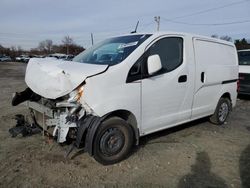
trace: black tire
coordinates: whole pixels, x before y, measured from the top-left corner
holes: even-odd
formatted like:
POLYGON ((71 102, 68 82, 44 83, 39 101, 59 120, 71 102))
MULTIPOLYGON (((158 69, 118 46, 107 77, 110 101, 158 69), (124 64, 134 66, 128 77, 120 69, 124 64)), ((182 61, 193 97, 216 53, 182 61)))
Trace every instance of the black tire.
POLYGON ((224 124, 228 117, 231 110, 231 101, 227 98, 220 98, 220 100, 218 102, 216 109, 214 113, 210 118, 210 122, 217 125, 221 125, 224 124))
POLYGON ((93 155, 95 159, 95 160, 104 165, 108 165, 113 164, 119 162, 127 157, 130 153, 134 140, 134 136, 133 131, 131 127, 127 122, 122 119, 118 117, 113 117, 106 120, 101 124, 96 133, 93 144, 93 155))

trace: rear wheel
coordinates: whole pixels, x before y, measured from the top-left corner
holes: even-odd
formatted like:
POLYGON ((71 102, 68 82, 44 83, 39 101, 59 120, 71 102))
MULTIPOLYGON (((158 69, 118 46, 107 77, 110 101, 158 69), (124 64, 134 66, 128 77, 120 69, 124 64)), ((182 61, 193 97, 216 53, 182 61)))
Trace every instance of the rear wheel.
POLYGON ((96 133, 96 135, 94 141, 94 152, 93 152, 95 160, 104 165, 107 165, 116 163, 124 159, 129 155, 131 148, 133 144, 134 137, 132 128, 130 126, 127 122, 122 119, 118 117, 113 117, 106 120, 101 124, 96 133))
POLYGON ((227 98, 220 98, 220 99, 217 105, 216 109, 214 113, 210 118, 210 121, 215 124, 220 125, 224 124, 227 119, 230 112, 231 107, 231 103, 229 99, 227 98))

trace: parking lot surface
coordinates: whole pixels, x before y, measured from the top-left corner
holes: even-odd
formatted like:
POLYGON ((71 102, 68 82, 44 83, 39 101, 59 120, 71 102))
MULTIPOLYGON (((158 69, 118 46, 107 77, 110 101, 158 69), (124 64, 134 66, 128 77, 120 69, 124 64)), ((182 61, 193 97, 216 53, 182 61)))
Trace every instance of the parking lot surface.
POLYGON ((206 118, 143 137, 140 141, 139 147, 135 148, 131 156, 123 162, 109 166, 103 166, 98 163, 87 154, 80 151, 74 152, 71 159, 65 159, 64 155, 69 146, 60 146, 52 140, 39 134, 24 138, 23 137, 11 138, 8 129, 14 126, 15 122, 13 118, 16 114, 27 113, 26 107, 22 105, 15 107, 11 107, 11 100, 12 94, 16 91, 21 91, 26 88, 24 80, 24 76, 26 64, 9 62, 5 63, 0 62, 0 69, 0 169, 0 187, 169 187, 171 188, 176 187, 180 188, 185 187, 250 187, 250 97, 243 97, 237 100, 237 106, 233 110, 226 124, 222 126, 217 126, 208 122, 206 118))

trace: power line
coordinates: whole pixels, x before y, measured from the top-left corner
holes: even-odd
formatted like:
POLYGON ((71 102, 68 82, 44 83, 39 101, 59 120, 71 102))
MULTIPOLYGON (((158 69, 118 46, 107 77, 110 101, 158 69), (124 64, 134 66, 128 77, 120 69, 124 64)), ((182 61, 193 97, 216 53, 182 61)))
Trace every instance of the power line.
POLYGON ((169 19, 162 17, 163 20, 169 22, 173 23, 186 25, 197 26, 219 26, 228 25, 232 25, 246 23, 250 23, 250 20, 236 21, 231 22, 215 23, 190 23, 178 21, 172 20, 174 19, 169 19))
POLYGON ((147 28, 151 25, 155 24, 155 22, 153 21, 150 22, 145 24, 142 24, 140 28, 141 28, 141 31, 145 31, 146 27, 147 28))
POLYGON ((207 9, 192 13, 180 16, 178 16, 170 19, 173 20, 174 20, 188 17, 196 15, 198 15, 213 11, 225 8, 232 6, 233 6, 244 3, 249 2, 250 2, 250 0, 243 0, 241 1, 236 2, 232 3, 231 3, 224 5, 212 8, 207 9))

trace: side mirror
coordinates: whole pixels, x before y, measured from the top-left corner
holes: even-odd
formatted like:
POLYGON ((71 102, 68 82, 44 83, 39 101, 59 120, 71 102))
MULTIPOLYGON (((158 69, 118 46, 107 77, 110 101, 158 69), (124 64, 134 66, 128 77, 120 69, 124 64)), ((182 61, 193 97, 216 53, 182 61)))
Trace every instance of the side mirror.
POLYGON ((159 55, 151 55, 150 57, 149 55, 147 62, 148 74, 151 75, 152 75, 162 69, 162 66, 161 61, 159 55))

